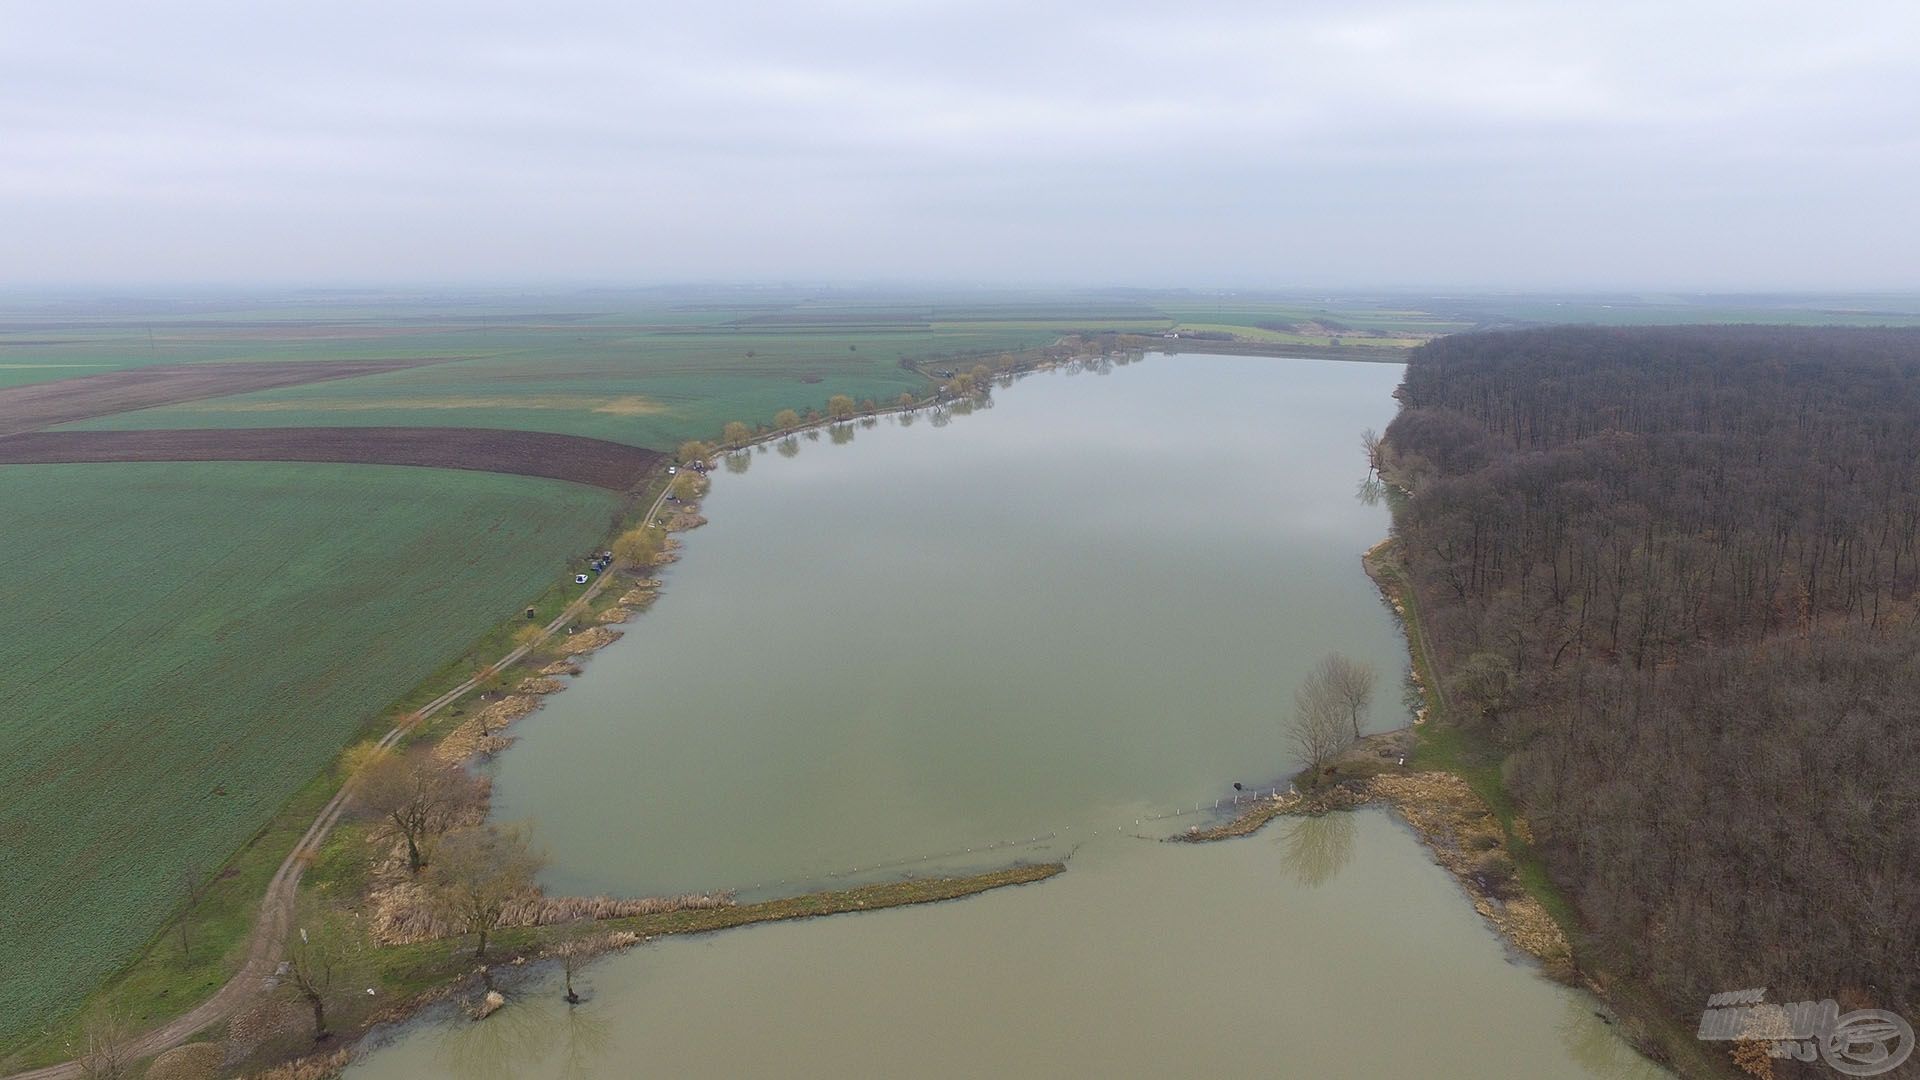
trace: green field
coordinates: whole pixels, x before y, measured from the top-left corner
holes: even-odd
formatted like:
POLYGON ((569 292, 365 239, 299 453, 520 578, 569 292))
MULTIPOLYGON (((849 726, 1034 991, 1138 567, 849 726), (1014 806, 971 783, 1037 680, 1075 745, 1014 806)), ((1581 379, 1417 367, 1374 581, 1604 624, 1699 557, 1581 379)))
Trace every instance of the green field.
MULTIPOLYGON (((74 426, 102 428, 418 425, 501 427, 582 435, 665 449, 689 438, 713 436, 728 420, 767 423, 781 408, 821 406, 835 393, 889 402, 905 391, 924 392, 926 380, 901 361, 1017 350, 1048 344, 1072 328, 1066 323, 1044 326, 965 322, 934 327, 924 306, 909 317, 866 310, 797 313, 782 320, 765 313, 732 311, 730 324, 715 324, 716 313, 644 311, 595 320, 454 327, 428 334, 378 325, 361 326, 358 339, 331 325, 305 328, 312 335, 298 349, 273 335, 301 333, 302 326, 212 331, 209 352, 223 359, 334 358, 377 356, 449 356, 449 362, 376 376, 253 393, 107 417, 74 426), (234 336, 265 339, 266 354, 235 349, 234 336)), ((109 337, 99 349, 110 354, 125 343, 109 337)), ((66 355, 87 355, 76 345, 66 355)))
POLYGON ((178 901, 187 867, 215 868, 383 708, 462 651, 477 634, 554 581, 605 532, 617 497, 583 486, 509 476, 377 466, 210 463, 0 467, 0 540, 1 670, 8 675, 3 724, 9 751, 0 762, 0 845, 7 853, 0 902, 9 930, 0 936, 0 1026, 13 1032, 46 1021, 132 957, 178 901))
MULTIPOLYGON (((564 559, 603 537, 618 501, 605 493, 553 482, 437 470, 283 464, 1 466, 0 670, 9 673, 0 724, 12 752, 0 770, 0 972, 0 1042, 72 1009, 151 938, 178 903, 182 868, 218 865, 319 771, 354 733, 558 577, 564 559)), ((60 300, 0 294, 0 388, 157 363, 433 357, 430 366, 130 412, 72 425, 96 428, 425 425, 513 428, 590 436, 659 449, 717 435, 725 422, 768 423, 779 409, 821 407, 835 393, 884 402, 929 389, 921 367, 1049 345, 1071 334, 1223 333, 1260 352, 1339 346, 1392 358, 1425 337, 1467 329, 1553 322, 1808 321, 1886 323, 1920 322, 1920 298, 1446 297, 1123 291, 915 293, 778 287, 443 294, 378 292, 60 300)))
POLYGON ((899 361, 948 351, 983 352, 1012 350, 1051 342, 1059 333, 972 328, 948 334, 880 329, 791 330, 766 335, 718 331, 640 335, 624 332, 592 334, 577 329, 553 340, 525 330, 499 332, 514 345, 491 355, 367 377, 266 391, 124 414, 74 426, 105 428, 247 427, 323 425, 476 426, 559 432, 669 450, 688 438, 711 438, 730 420, 767 424, 781 408, 823 407, 834 393, 889 403, 903 392, 924 393, 926 380, 899 361))

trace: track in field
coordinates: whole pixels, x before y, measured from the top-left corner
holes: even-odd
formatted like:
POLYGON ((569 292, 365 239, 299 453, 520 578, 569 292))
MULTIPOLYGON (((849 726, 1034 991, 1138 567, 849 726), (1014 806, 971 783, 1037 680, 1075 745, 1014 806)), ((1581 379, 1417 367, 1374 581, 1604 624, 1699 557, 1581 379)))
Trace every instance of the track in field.
POLYGON ((370 360, 257 362, 213 362, 149 366, 0 389, 0 436, 14 435, 60 424, 156 406, 379 373, 448 361, 458 357, 370 360))
POLYGON ((0 464, 185 461, 289 461, 404 465, 506 473, 565 480, 617 491, 628 491, 663 455, 654 451, 593 438, 540 432, 454 427, 291 427, 275 428, 36 432, 0 437, 0 464))

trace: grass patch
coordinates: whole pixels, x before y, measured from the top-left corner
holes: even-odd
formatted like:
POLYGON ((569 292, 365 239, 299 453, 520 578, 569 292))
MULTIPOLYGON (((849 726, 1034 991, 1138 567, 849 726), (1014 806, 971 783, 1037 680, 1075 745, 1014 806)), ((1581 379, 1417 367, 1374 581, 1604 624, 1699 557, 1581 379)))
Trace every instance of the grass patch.
MULTIPOLYGON (((628 931, 644 937, 712 932, 745 925, 948 901, 1004 887, 1041 882, 1065 870, 1064 863, 1023 864, 978 875, 903 880, 719 908, 685 910, 595 922, 598 931, 628 931)), ((475 966, 470 937, 452 941, 440 940, 382 949, 375 955, 382 982, 387 992, 413 998, 471 974, 475 966)), ((492 963, 537 954, 545 945, 577 931, 573 926, 532 927, 496 931, 488 945, 492 963)))
POLYGON ((268 882, 336 788, 334 777, 323 773, 302 787, 270 822, 244 844, 224 865, 214 868, 198 904, 178 909, 143 945, 133 960, 106 984, 60 1020, 0 1040, 0 1065, 8 1069, 38 1066, 72 1058, 82 1038, 80 1017, 95 1007, 128 1017, 130 1024, 142 1028, 158 1026, 196 1006, 238 971, 244 961, 247 940, 268 882), (183 918, 191 925, 190 948, 183 952, 176 927, 183 918))
POLYGON ((1408 762, 1415 770, 1444 771, 1460 777, 1486 803, 1498 819, 1515 866, 1515 881, 1544 907, 1574 945, 1577 957, 1580 950, 1579 919, 1571 902, 1553 883, 1542 860, 1523 832, 1515 827, 1521 809, 1503 780, 1501 751, 1449 723, 1443 678, 1421 620, 1418 597, 1397 550, 1396 540, 1369 551, 1365 561, 1368 571, 1398 605, 1400 620, 1408 638, 1410 654, 1426 700, 1428 721, 1415 729, 1416 740, 1408 762))
POLYGON ((10 614, 0 633, 0 665, 14 675, 1 724, 12 750, 0 764, 0 837, 6 837, 10 871, 0 881, 0 912, 33 930, 0 937, 0 1036, 31 1032, 75 1008, 90 989, 136 960, 179 902, 188 868, 218 866, 266 825, 390 702, 470 647, 476 629, 511 615, 515 598, 549 587, 603 533, 618 498, 586 487, 517 477, 392 467, 235 463, 169 463, 0 468, 0 543, 11 555, 0 567, 0 597, 10 614))

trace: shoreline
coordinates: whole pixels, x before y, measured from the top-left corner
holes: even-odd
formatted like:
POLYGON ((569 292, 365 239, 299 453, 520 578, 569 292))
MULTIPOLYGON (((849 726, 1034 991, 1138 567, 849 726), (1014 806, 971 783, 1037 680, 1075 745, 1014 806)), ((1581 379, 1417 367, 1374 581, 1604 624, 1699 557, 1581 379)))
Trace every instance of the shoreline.
POLYGON ((432 1007, 470 997, 463 1010, 476 1024, 524 994, 515 993, 493 1001, 497 985, 488 972, 501 968, 513 974, 500 980, 516 987, 533 984, 559 959, 558 949, 573 940, 588 943, 583 962, 591 963, 667 936, 698 936, 747 926, 942 903, 1001 889, 1042 883, 1065 871, 1065 862, 1023 863, 973 875, 882 882, 840 890, 815 891, 739 905, 657 912, 590 921, 594 936, 581 939, 578 924, 501 928, 497 933, 487 963, 477 972, 472 958, 462 948, 446 949, 446 937, 391 948, 416 953, 438 950, 443 954, 423 976, 424 985, 404 1000, 368 1016, 349 1031, 334 1035, 334 1048, 286 1059, 253 1076, 315 1080, 336 1075, 363 1054, 380 1049, 382 1036, 419 1019, 432 1007))
MULTIPOLYGON (((453 759, 465 762, 499 751, 512 742, 500 734, 509 724, 539 709, 545 696, 566 688, 549 677, 561 668, 579 675, 578 659, 616 641, 622 634, 615 626, 648 607, 662 586, 648 574, 653 567, 672 561, 670 539, 658 559, 645 566, 622 565, 597 578, 585 593, 565 603, 559 615, 542 628, 543 633, 415 710, 403 714, 378 742, 384 748, 428 742, 453 759), (463 715, 457 724, 429 724, 434 717, 478 689, 502 683, 514 688, 500 691, 505 695, 489 703, 483 691, 481 708, 463 715), (557 658, 544 654, 542 646, 556 642, 560 627, 571 622, 583 630, 557 658), (477 723, 483 733, 478 740, 462 740, 461 733, 477 723), (620 594, 611 604, 596 608, 596 603, 609 593, 620 594), (492 712, 496 721, 481 720, 492 712), (529 684, 544 680, 537 688, 529 684)), ((715 464, 724 454, 741 452, 802 433, 888 414, 954 406, 990 392, 990 383, 983 382, 977 394, 958 392, 928 369, 943 362, 957 366, 965 361, 953 359, 906 365, 934 386, 932 393, 909 404, 897 403, 848 416, 820 417, 795 426, 759 432, 750 440, 714 449, 706 460, 715 464)), ((342 820, 352 784, 351 778, 337 790, 283 862, 274 886, 296 890, 305 865, 318 857, 329 840, 348 839, 333 828, 342 820)), ((989 370, 990 376, 1016 376, 1098 358, 1101 354, 1084 352, 1088 342, 1063 338, 1054 345, 1015 354, 997 354, 1013 362, 989 370)), ((227 1018, 231 1012, 201 1016, 222 997, 219 993, 141 1036, 141 1054, 151 1054, 181 1043, 227 1018), (173 1040, 148 1040, 198 1015, 201 1019, 173 1040)), ((1128 352, 1176 355, 1186 352, 1236 354, 1219 342, 1194 342, 1191 350, 1178 347, 1189 343, 1148 340, 1128 352)), ((657 469, 635 489, 641 493, 654 483, 667 481, 638 520, 642 528, 657 520, 677 477, 665 476, 657 469)), ((1259 351, 1258 355, 1362 361, 1405 362, 1400 358, 1337 356, 1316 357, 1311 347, 1289 346, 1259 351)), ((697 508, 702 493, 673 511, 674 523, 665 527, 670 534, 698 526, 697 508)), ((248 936, 251 941, 266 934, 273 894, 271 889, 248 936)), ((251 979, 258 948, 250 948, 248 959, 221 990, 251 979)), ((854 894, 827 890, 786 899, 790 901, 854 894)), ((950 881, 988 880, 1013 871, 1004 870, 950 881)), ((622 524, 634 520, 632 514, 646 499, 641 494, 622 517, 622 524)), ((598 898, 550 897, 555 902, 591 902, 598 898)), ((951 897, 898 900, 886 906, 924 902, 951 897)), ((624 919, 648 916, 625 916, 595 921, 612 927, 624 919)), ((19 1075, 64 1076, 62 1072, 42 1070, 19 1075)), ((747 922, 801 916, 791 914, 750 918, 747 922)), ((999 884, 988 884, 953 895, 968 895, 999 884)), ((1060 871, 1058 867, 1032 880, 1040 880, 1060 871)), ((315 779, 327 787, 328 773, 315 779)), ((245 848, 228 859, 229 863, 245 854, 245 848)), ((157 933, 166 935, 171 922, 157 933)), ((462 710, 453 708, 450 715, 459 716, 462 710)), ((735 911, 764 905, 743 905, 735 911)), ((260 997, 257 991, 239 997, 260 997)), ((540 930, 538 926, 513 929, 540 930)))
POLYGON ((1312 816, 1381 804, 1408 828, 1461 889, 1463 895, 1508 947, 1533 958, 1553 980, 1573 985, 1580 978, 1567 930, 1520 880, 1512 840, 1531 838, 1525 820, 1515 815, 1510 826, 1465 778, 1449 769, 1407 764, 1416 754, 1420 732, 1437 706, 1444 710, 1438 678, 1408 586, 1394 556, 1395 540, 1389 535, 1361 555, 1363 568, 1395 615, 1407 643, 1412 681, 1420 691, 1422 703, 1408 725, 1361 737, 1332 763, 1337 780, 1306 795, 1297 790, 1262 798, 1223 821, 1167 838, 1174 842, 1207 843, 1252 835, 1280 816, 1312 816))
MULTIPOLYGON (((349 808, 355 777, 349 774, 334 784, 341 758, 308 783, 327 796, 278 865, 257 903, 249 901, 246 932, 229 948, 241 951, 241 961, 207 994, 152 1026, 126 1037, 125 1052, 131 1061, 150 1060, 243 1013, 247 1006, 265 998, 275 979, 278 960, 283 956, 302 877, 319 860, 349 808)), ((530 635, 520 626, 518 644, 498 661, 488 664, 417 708, 389 707, 380 716, 399 715, 363 726, 366 736, 386 729, 370 745, 382 754, 424 735, 437 742, 446 732, 433 733, 427 722, 477 689, 494 676, 531 655, 577 615, 588 610, 618 574, 612 571, 596 578, 582 594, 563 603, 558 614, 530 635)), ((67 1080, 85 1075, 80 1059, 51 1060, 6 1074, 5 1080, 67 1080)), ((127 970, 88 996, 87 1003, 99 1002, 111 994, 172 930, 184 911, 167 920, 127 970)), ((84 1003, 75 1015, 42 1033, 40 1041, 25 1044, 4 1067, 35 1061, 32 1048, 82 1022, 90 1005, 84 1003)), ((247 844, 219 864, 223 872, 247 856, 258 839, 274 832, 300 830, 299 820, 283 822, 284 808, 247 844)), ((407 697, 412 697, 465 667, 457 659, 407 697)), ((636 486, 635 508, 645 499, 644 492, 664 475, 655 470, 636 486)), ((672 488, 669 481, 654 498, 642 520, 651 520, 672 488)), ((480 638, 483 643, 503 628, 497 625, 480 638)), ((362 741, 343 747, 343 757, 362 741)), ((303 802, 304 789, 291 802, 303 802)))
MULTIPOLYGON (((469 724, 490 705, 443 727, 427 723, 444 709, 461 716, 459 701, 511 670, 516 686, 552 671, 621 637, 618 620, 598 621, 611 610, 645 611, 635 592, 661 587, 648 571, 673 561, 671 541, 646 567, 616 566, 595 578, 581 595, 562 600, 564 589, 557 585, 529 602, 530 609, 559 601, 557 613, 532 640, 521 640, 503 656, 474 670, 470 656, 504 633, 518 639, 529 627, 513 618, 479 632, 474 646, 370 719, 337 758, 275 812, 248 841, 221 859, 212 872, 222 881, 244 863, 262 878, 274 867, 264 893, 231 899, 245 911, 245 930, 225 949, 239 960, 222 963, 221 981, 208 993, 177 1009, 159 1009, 160 1016, 128 1038, 135 1060, 154 1058, 238 1013, 246 999, 261 996, 249 988, 269 980, 273 966, 266 953, 280 954, 300 877, 320 857, 346 812, 353 777, 340 774, 345 754, 368 741, 380 751, 424 741, 437 744, 469 724), (514 668, 574 620, 593 620, 585 645, 521 670, 514 668), (618 602, 596 610, 594 604, 615 580, 628 576, 618 602), (448 687, 419 705, 411 705, 435 687, 448 687), (284 836, 292 840, 290 848, 273 842, 284 836)), ((199 910, 191 906, 174 911, 126 966, 86 996, 72 1013, 18 1044, 0 1062, 1 1080, 66 1080, 82 1073, 72 1054, 88 1011, 104 1007, 116 1012, 144 1011, 144 997, 133 1004, 114 1000, 181 921, 199 910)), ((1086 342, 1063 337, 1051 345, 1012 353, 990 353, 901 364, 934 388, 907 407, 897 402, 848 417, 821 417, 792 427, 763 431, 738 446, 714 445, 706 461, 794 435, 868 417, 957 403, 974 395, 951 393, 932 367, 1005 357, 1013 360, 991 374, 1017 374, 1077 359, 1086 342)), ((676 455, 670 453, 632 488, 633 497, 595 547, 604 550, 635 521, 642 528, 657 519, 678 476, 665 471, 676 455), (644 493, 661 485, 649 504, 644 493)), ((538 710, 542 694, 508 693, 501 701, 530 696, 532 705, 519 705, 514 720, 538 710)), ((489 744, 495 735, 459 754, 461 759, 500 748, 489 744)), ((696 519, 677 532, 705 522, 696 519)))
MULTIPOLYGON (((1310 817, 1382 805, 1409 828, 1441 868, 1447 871, 1468 901, 1507 947, 1531 957, 1552 980, 1573 986, 1579 980, 1570 942, 1544 905, 1513 884, 1510 858, 1494 812, 1458 776, 1443 770, 1388 772, 1344 780, 1310 796, 1294 792, 1260 799, 1224 822, 1168 837, 1167 842, 1203 844, 1251 836, 1280 817, 1310 817)), ((1364 754, 1380 746, 1398 747, 1396 740, 1412 734, 1408 727, 1365 737, 1350 754, 1364 754)))
MULTIPOLYGON (((247 842, 220 861, 216 875, 262 854, 255 845, 283 834, 296 838, 290 848, 273 847, 275 869, 264 894, 241 898, 247 927, 227 952, 240 954, 211 992, 161 1016, 125 1039, 133 1060, 149 1060, 184 1044, 263 999, 286 935, 302 876, 342 837, 336 829, 347 816, 354 777, 340 774, 346 754, 367 743, 380 753, 408 745, 431 744, 435 750, 499 706, 505 718, 477 738, 459 739, 447 752, 463 764, 511 744, 498 733, 513 721, 537 711, 554 688, 523 690, 527 682, 566 669, 580 670, 576 660, 622 637, 617 625, 652 604, 636 594, 662 587, 650 572, 675 560, 671 537, 645 566, 617 564, 595 578, 580 595, 560 601, 558 613, 527 638, 528 626, 512 618, 481 632, 469 653, 451 662, 366 723, 333 764, 314 777, 247 842), (518 642, 504 656, 473 670, 470 657, 505 632, 518 642), (540 653, 570 623, 584 631, 556 656, 540 653), (463 671, 468 674, 423 704, 408 705, 463 671), (481 690, 482 707, 464 715, 460 701, 481 690), (486 698, 503 678, 517 688, 490 702, 486 698), (616 581, 623 583, 613 604, 595 605, 616 581), (437 725, 429 722, 445 709, 460 722, 437 725)), ((989 370, 992 375, 1018 374, 1081 358, 1085 342, 1066 338, 1036 349, 901 364, 934 387, 929 395, 842 417, 820 416, 795 426, 758 432, 749 441, 729 446, 714 444, 703 461, 711 466, 721 456, 809 431, 881 415, 958 404, 991 391, 985 384, 974 394, 955 392, 929 369, 939 365, 1004 358, 1013 362, 989 370)), ((141 1007, 112 1000, 193 907, 167 918, 131 963, 87 997, 74 1013, 22 1043, 0 1064, 5 1080, 67 1080, 82 1074, 79 1060, 71 1058, 88 1011, 105 1003, 114 1011, 132 1013, 141 1007), (63 1048, 55 1041, 62 1033, 70 1037, 63 1048)), ((595 548, 604 549, 631 527, 646 527, 658 519, 679 475, 665 471, 676 457, 670 453, 632 489, 633 497, 595 548), (649 503, 645 494, 657 484, 659 488, 649 503)), ((693 500, 676 507, 668 532, 685 531, 704 523, 693 500)), ((557 585, 531 603, 529 609, 554 602, 565 590, 557 585)), ((553 902, 590 904, 603 898, 552 897, 553 902)), ((825 890, 809 895, 841 895, 825 890)))
MULTIPOLYGON (((1564 984, 1586 990, 1607 1010, 1602 1016, 1637 1053, 1665 1069, 1699 1076, 1729 1076, 1725 1061, 1708 1055, 1690 1027, 1681 1027, 1647 1000, 1643 992, 1580 946, 1578 916, 1557 891, 1538 856, 1530 850, 1534 837, 1525 817, 1504 792, 1497 765, 1470 768, 1458 746, 1439 750, 1433 742, 1441 737, 1427 721, 1446 712, 1444 689, 1396 537, 1389 536, 1363 554, 1363 565, 1400 622, 1408 641, 1412 678, 1423 700, 1413 724, 1369 739, 1397 736, 1406 750, 1407 771, 1359 779, 1367 789, 1351 805, 1382 802, 1409 827, 1508 946, 1542 961, 1543 973, 1564 984), (1465 825, 1478 823, 1479 835, 1494 839, 1513 870, 1508 886, 1522 897, 1517 922, 1512 901, 1491 902, 1463 853, 1460 813, 1465 806, 1465 825), (1440 776, 1450 792, 1438 798, 1408 787, 1404 781, 1440 776), (1546 945, 1548 957, 1532 945, 1546 945)), ((1394 492, 1405 492, 1383 472, 1380 477, 1394 492)))

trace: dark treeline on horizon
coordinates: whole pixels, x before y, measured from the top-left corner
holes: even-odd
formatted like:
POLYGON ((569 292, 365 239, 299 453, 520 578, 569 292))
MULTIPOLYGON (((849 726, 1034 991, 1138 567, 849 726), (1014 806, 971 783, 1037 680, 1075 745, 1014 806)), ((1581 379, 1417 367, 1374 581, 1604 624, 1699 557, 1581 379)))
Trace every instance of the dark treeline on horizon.
POLYGON ((1920 655, 1920 331, 1736 326, 1629 329, 1575 327, 1442 338, 1414 352, 1385 444, 1389 473, 1410 491, 1395 520, 1448 684, 1448 717, 1497 744, 1547 863, 1607 955, 1653 985, 1677 1013, 1696 1011, 1711 992, 1766 986, 1772 1001, 1835 997, 1844 1006, 1911 1010, 1920 1000, 1920 655))

